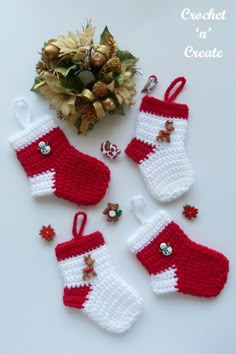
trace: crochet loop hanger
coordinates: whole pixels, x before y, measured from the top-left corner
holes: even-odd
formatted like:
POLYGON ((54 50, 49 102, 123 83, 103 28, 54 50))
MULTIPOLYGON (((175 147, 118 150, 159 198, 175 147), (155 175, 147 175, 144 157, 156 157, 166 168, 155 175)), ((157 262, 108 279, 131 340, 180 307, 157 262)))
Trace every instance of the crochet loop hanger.
POLYGON ((140 224, 142 224, 146 221, 145 212, 147 208, 147 205, 145 200, 142 195, 141 197, 140 195, 138 196, 136 196, 131 199, 130 204, 133 212, 137 220, 140 224))
POLYGON ((14 105, 15 117, 18 122, 21 126, 22 128, 26 128, 31 124, 31 120, 32 116, 29 104, 26 99, 22 98, 19 98, 15 100, 14 105))
POLYGON ((184 77, 178 77, 170 84, 165 93, 164 98, 165 101, 169 101, 170 102, 175 100, 175 99, 185 86, 186 80, 184 77), (174 92, 171 94, 172 89, 174 92), (179 84, 177 87, 175 86, 178 84, 179 84))
POLYGON ((87 220, 87 214, 84 212, 80 211, 75 214, 73 224, 72 233, 75 238, 81 237, 83 233, 87 220), (79 230, 77 233, 77 229, 78 219, 81 215, 82 217, 82 221, 81 221, 79 230))

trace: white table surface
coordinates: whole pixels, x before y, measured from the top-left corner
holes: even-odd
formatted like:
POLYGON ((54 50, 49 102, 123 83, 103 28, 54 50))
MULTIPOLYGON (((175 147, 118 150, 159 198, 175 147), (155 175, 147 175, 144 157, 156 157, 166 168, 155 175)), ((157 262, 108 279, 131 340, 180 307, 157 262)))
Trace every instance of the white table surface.
MULTIPOLYGON (((109 354, 151 353, 166 354, 236 354, 235 334, 236 318, 235 303, 236 281, 235 201, 236 185, 235 152, 236 113, 235 104, 235 1, 154 0, 144 1, 66 0, 15 1, 9 0, 1 5, 0 17, 1 35, 0 75, 1 89, 1 156, 0 279, 1 283, 0 304, 0 354, 50 354, 54 353, 109 354), (106 197, 95 207, 79 208, 88 212, 87 233, 99 229, 104 235, 118 272, 139 291, 143 298, 143 312, 131 330, 122 335, 110 334, 100 328, 77 310, 65 308, 62 303, 62 281, 58 270, 54 252, 55 245, 71 238, 73 214, 80 209, 71 203, 52 197, 36 200, 31 197, 27 179, 13 152, 8 145, 8 137, 18 132, 20 128, 14 119, 13 100, 20 95, 26 97, 31 104, 34 119, 48 113, 48 102, 29 90, 33 82, 38 54, 45 40, 67 32, 79 30, 89 17, 97 27, 96 39, 106 24, 119 43, 120 48, 128 49, 141 59, 138 64, 143 75, 137 78, 137 91, 139 92, 150 74, 157 74, 160 83, 152 95, 162 98, 166 88, 175 77, 184 75, 187 79, 187 84, 177 101, 189 104, 190 114, 186 148, 195 173, 195 183, 190 192, 178 200, 164 206, 153 199, 146 189, 136 165, 123 154, 115 161, 105 160, 113 175, 106 197), (164 207, 193 240, 223 252, 230 260, 230 271, 227 284, 219 297, 209 300, 179 294, 157 297, 151 290, 147 274, 127 248, 126 242, 128 237, 139 225, 130 210, 129 202, 132 197, 139 194, 146 198, 150 215, 164 207), (183 21, 180 16, 181 11, 187 7, 195 11, 204 11, 214 8, 219 11, 226 10, 227 17, 226 21, 183 21), (225 53, 221 59, 197 59, 184 57, 184 48, 190 44, 197 49, 217 48, 225 53), (102 212, 108 201, 118 202, 123 210, 123 215, 119 223, 112 225, 106 222, 102 212), (52 244, 45 244, 38 235, 39 228, 50 223, 58 234, 52 244), (180 214, 185 203, 195 204, 200 210, 198 219, 191 223, 180 214), (206 40, 198 40, 196 30, 197 26, 204 28, 213 27, 206 40)), ((78 136, 73 128, 63 127, 65 133, 72 144, 81 151, 103 159, 100 150, 101 142, 108 139, 117 144, 123 151, 133 135, 139 103, 142 96, 138 93, 135 106, 123 117, 113 117, 105 119, 86 137, 78 136)))

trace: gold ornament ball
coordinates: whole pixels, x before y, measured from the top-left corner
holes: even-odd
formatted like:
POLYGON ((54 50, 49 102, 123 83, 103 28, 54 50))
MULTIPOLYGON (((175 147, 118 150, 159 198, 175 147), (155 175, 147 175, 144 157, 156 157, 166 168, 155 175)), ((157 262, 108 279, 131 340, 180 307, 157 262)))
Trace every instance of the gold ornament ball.
POLYGON ((45 49, 43 51, 45 55, 48 60, 53 60, 58 57, 59 52, 59 48, 52 44, 48 44, 43 48, 45 49))
POLYGON ((95 67, 99 67, 103 65, 104 65, 107 60, 106 56, 102 53, 97 51, 95 52, 91 55, 91 64, 95 67))
POLYGON ((102 101, 102 105, 105 111, 111 111, 115 110, 116 106, 114 100, 111 98, 106 98, 106 99, 102 101))

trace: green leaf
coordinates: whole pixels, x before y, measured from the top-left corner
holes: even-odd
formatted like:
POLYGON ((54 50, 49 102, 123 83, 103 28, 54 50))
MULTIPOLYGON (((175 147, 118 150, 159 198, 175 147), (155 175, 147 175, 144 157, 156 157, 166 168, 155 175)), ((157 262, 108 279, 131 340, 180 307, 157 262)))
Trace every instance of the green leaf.
POLYGON ((122 62, 126 61, 127 62, 132 65, 136 64, 136 63, 138 60, 138 58, 134 57, 129 51, 125 50, 126 51, 118 50, 116 54, 116 55, 120 60, 122 62))
POLYGON ((36 78, 35 76, 35 80, 33 85, 30 90, 31 91, 37 91, 37 89, 41 86, 45 84, 45 81, 41 78, 38 76, 36 78))
POLYGON ((63 88, 64 91, 70 93, 81 93, 84 88, 84 85, 81 80, 77 77, 72 77, 68 76, 68 77, 61 78, 58 83, 54 84, 57 86, 61 88, 63 88))
POLYGON ((107 26, 106 25, 101 35, 100 36, 100 41, 106 41, 109 37, 113 38, 113 37, 109 31, 107 26))
POLYGON ((57 67, 55 70, 55 72, 59 73, 63 76, 66 77, 72 69, 76 69, 78 67, 75 65, 70 66, 69 68, 61 67, 57 67))
POLYGON ((119 86, 122 86, 124 80, 124 76, 121 74, 115 76, 114 77, 117 82, 119 86))

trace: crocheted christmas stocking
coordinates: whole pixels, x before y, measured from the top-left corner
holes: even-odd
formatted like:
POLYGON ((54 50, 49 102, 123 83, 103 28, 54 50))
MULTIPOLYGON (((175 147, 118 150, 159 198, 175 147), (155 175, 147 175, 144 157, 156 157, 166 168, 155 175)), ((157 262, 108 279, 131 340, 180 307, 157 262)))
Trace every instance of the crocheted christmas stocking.
POLYGON ((29 178, 32 196, 41 196, 54 193, 57 197, 62 198, 81 205, 92 205, 98 203, 103 197, 109 184, 110 176, 110 172, 104 163, 90 156, 84 154, 78 151, 70 144, 62 131, 54 121, 52 117, 47 116, 31 124, 30 113, 27 102, 23 100, 17 100, 17 118, 21 123, 25 129, 21 132, 9 139, 10 144, 16 152, 17 157, 29 178))
POLYGON ((157 294, 162 294, 172 292, 179 292, 206 298, 217 296, 223 288, 227 280, 227 276, 229 268, 229 261, 223 254, 191 241, 179 226, 171 220, 169 216, 165 211, 161 211, 148 220, 144 221, 140 228, 129 238, 128 243, 130 249, 148 272, 151 278, 151 284, 153 291, 157 294))
POLYGON ((135 290, 122 279, 117 273, 112 264, 112 261, 107 249, 104 238, 100 232, 95 232, 86 236, 81 236, 88 216, 83 212, 78 212, 74 218, 73 233, 74 239, 60 244, 55 249, 59 266, 64 282, 64 294, 63 299, 64 305, 80 309, 101 326, 107 330, 116 333, 120 333, 126 331, 136 319, 140 312, 142 300, 135 290), (81 215, 83 218, 79 232, 76 231, 77 218, 81 215))
POLYGON ((188 106, 184 104, 179 104, 173 102, 184 86, 186 81, 184 77, 179 77, 172 82, 165 93, 164 100, 160 100, 153 97, 145 96, 142 101, 137 121, 136 134, 125 150, 126 154, 138 164, 147 186, 151 194, 158 200, 164 202, 170 201, 178 197, 188 190, 193 182, 193 173, 189 162, 185 152, 184 143, 188 119, 188 106), (176 90, 171 96, 170 93, 174 89, 176 90), (176 89, 177 83, 181 84, 176 89))

